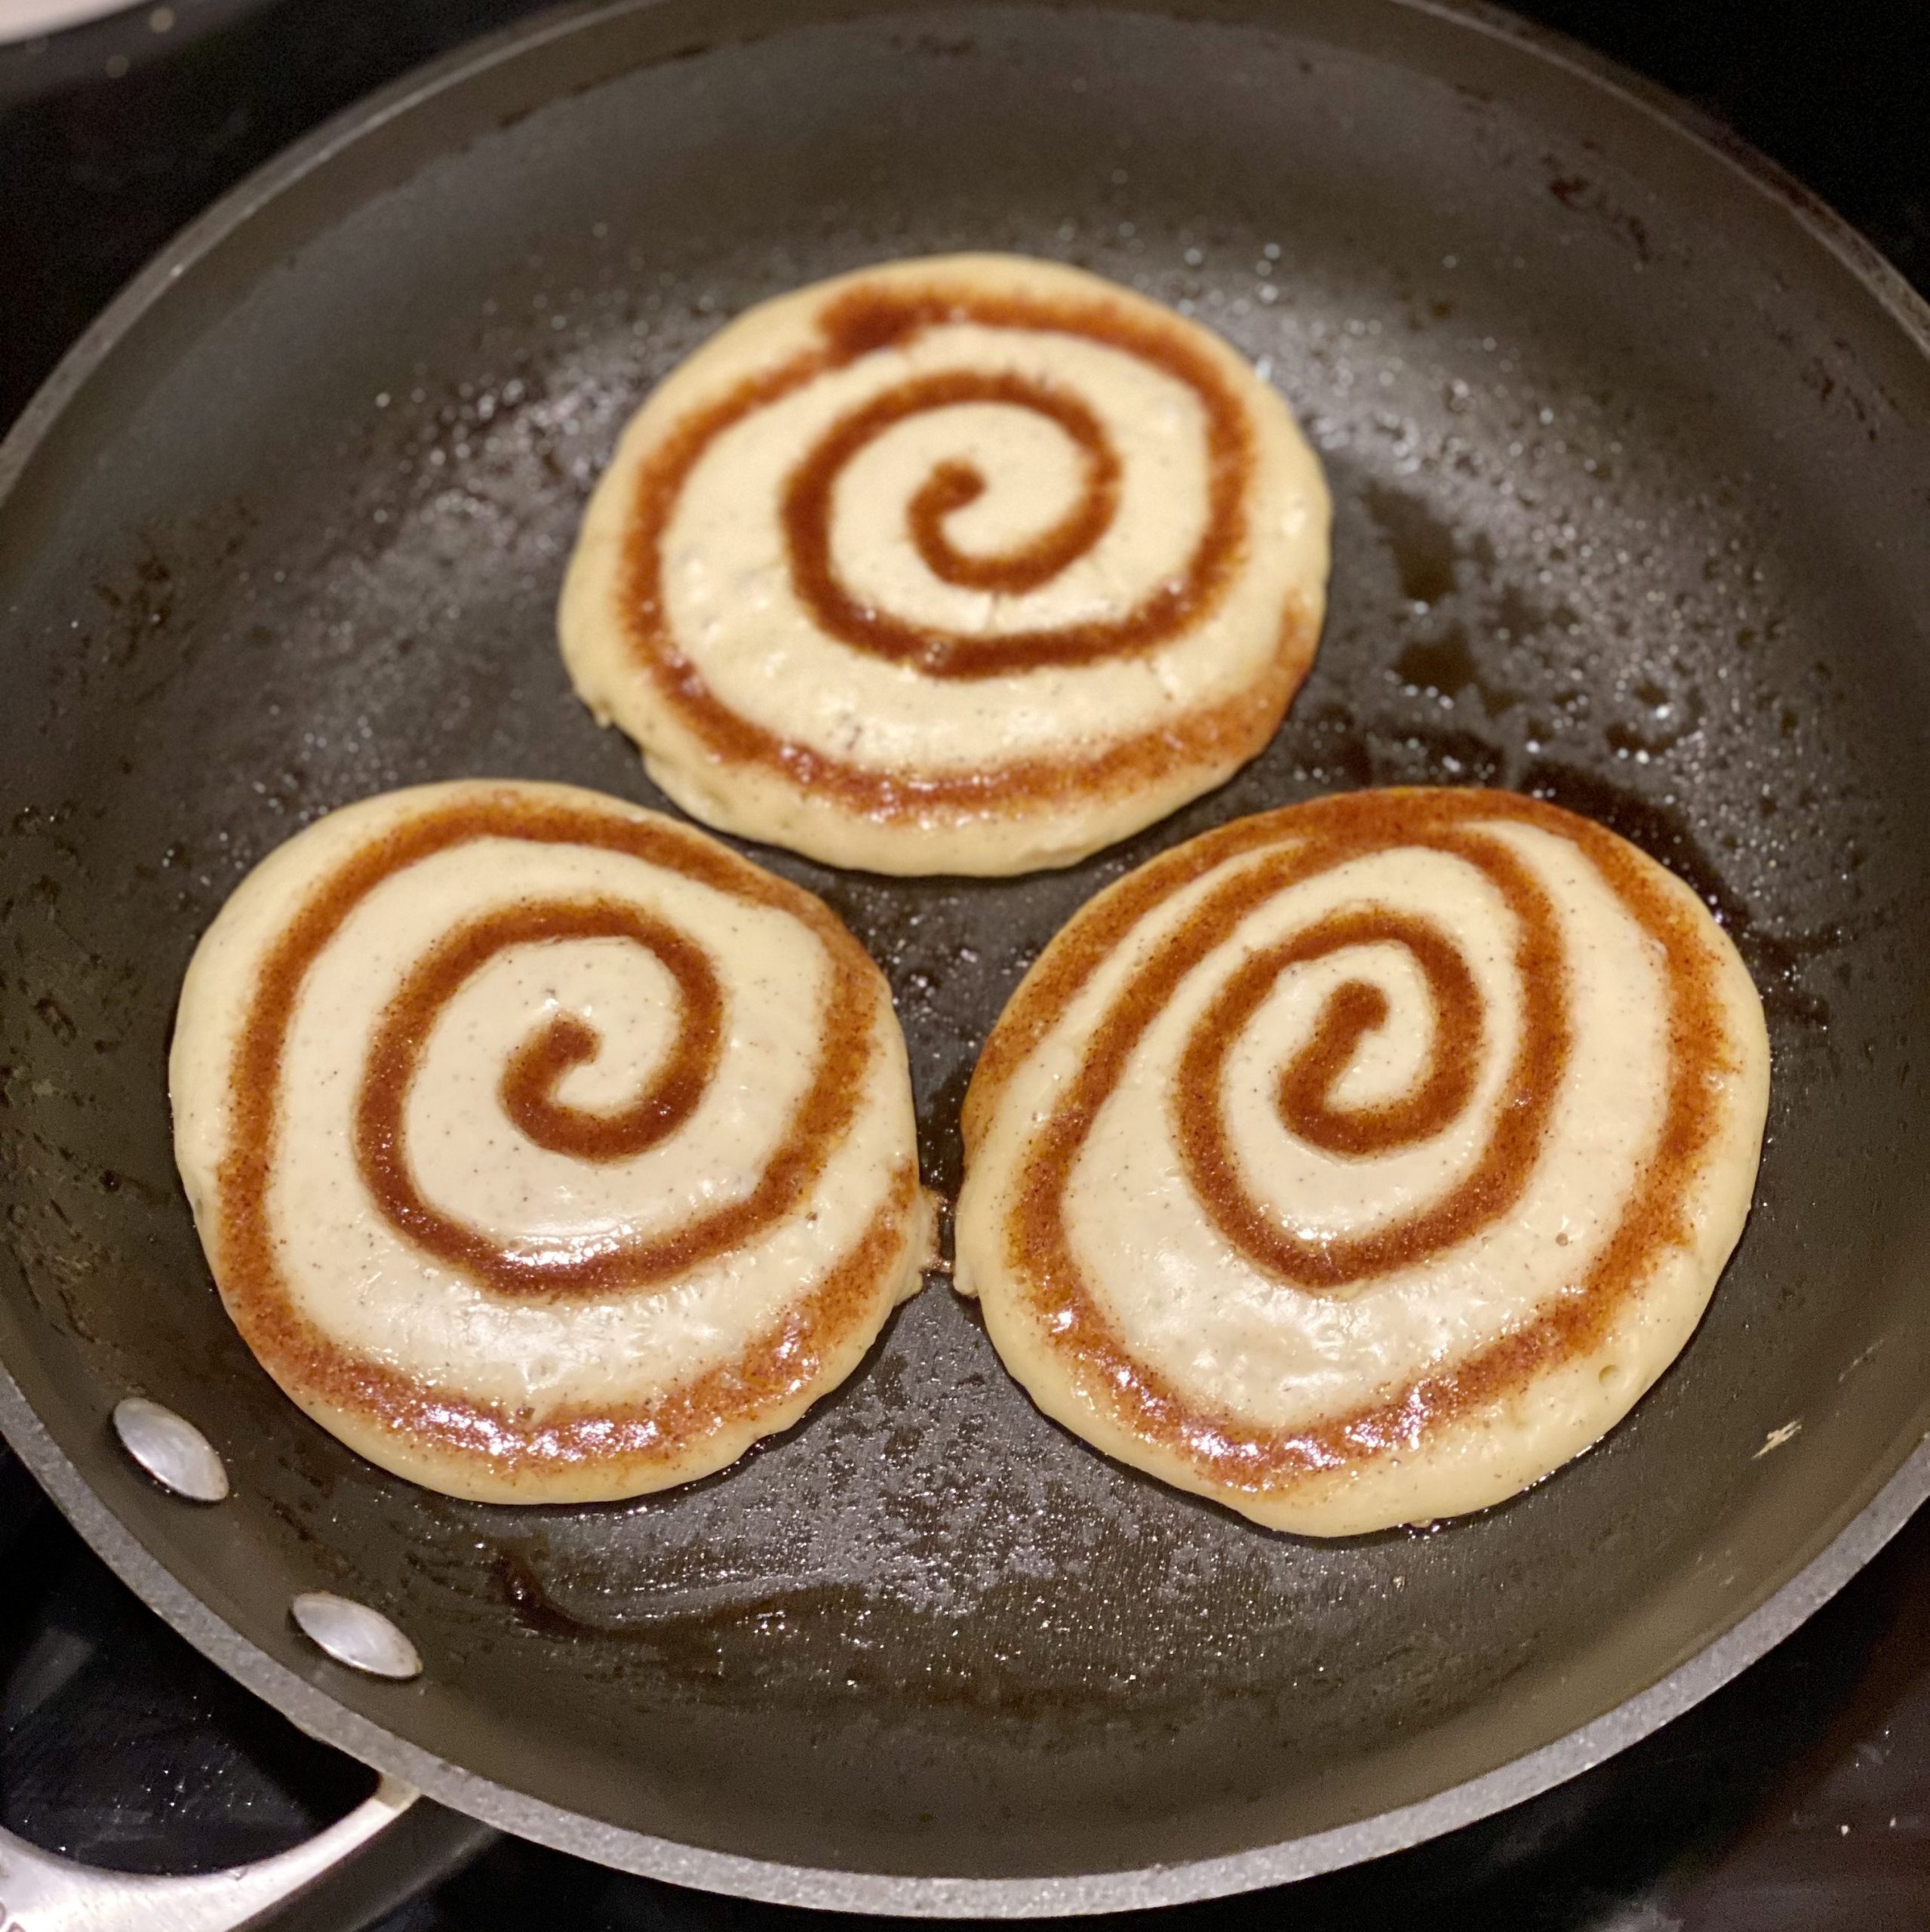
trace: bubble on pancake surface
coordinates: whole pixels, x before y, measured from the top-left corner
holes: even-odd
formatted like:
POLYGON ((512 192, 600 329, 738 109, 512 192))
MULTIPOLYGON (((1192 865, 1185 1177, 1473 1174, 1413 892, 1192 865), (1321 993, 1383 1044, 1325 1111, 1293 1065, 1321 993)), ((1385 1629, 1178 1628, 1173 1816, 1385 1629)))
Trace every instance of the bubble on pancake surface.
POLYGON ((640 1494, 721 1468, 848 1374, 930 1253, 930 1208, 917 1187, 909 1077, 882 976, 825 907, 701 835, 641 809, 569 787, 469 783, 390 794, 330 815, 269 857, 229 901, 190 968, 171 1065, 178 1158, 223 1297, 250 1346, 282 1386, 322 1424, 382 1466, 453 1494, 505 1501, 564 1501, 640 1494))
POLYGON ((681 366, 634 418, 585 516, 559 615, 563 650, 579 694, 640 742, 653 777, 678 803, 709 823, 836 863, 891 872, 1008 872, 1068 863, 1148 823, 1226 777, 1270 738, 1311 660, 1323 608, 1329 506, 1317 465, 1280 399, 1215 337, 1140 297, 1081 272, 1011 257, 951 257, 858 272, 753 309, 681 366))
POLYGON ((959 1284, 979 1296, 1000 1355, 1045 1410, 1110 1453, 1276 1527, 1320 1534, 1356 1534, 1483 1506, 1545 1475, 1619 1420, 1687 1341, 1746 1217, 1767 1104, 1767 1048, 1759 1002, 1734 949, 1688 889, 1612 833, 1555 808, 1495 792, 1410 791, 1345 795, 1223 826, 1132 873, 1075 917, 1022 985, 988 1042, 966 1104, 967 1165, 958 1219, 959 1284))

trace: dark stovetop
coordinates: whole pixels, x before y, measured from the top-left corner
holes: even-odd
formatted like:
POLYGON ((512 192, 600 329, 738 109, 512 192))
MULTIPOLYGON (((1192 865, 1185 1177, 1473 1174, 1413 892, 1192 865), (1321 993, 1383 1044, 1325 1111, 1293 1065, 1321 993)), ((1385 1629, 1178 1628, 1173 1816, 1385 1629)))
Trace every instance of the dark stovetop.
MULTIPOLYGON (((1544 1797, 1428 1847, 1279 1894, 1165 1914, 1213 1930, 1290 1922, 1311 1932, 1490 1926, 1504 1932, 1920 1932, 1930 1924, 1930 1510, 1831 1604, 1735 1683, 1638 1747, 1544 1797)), ((174 4, 0 54, 0 426, 11 420, 68 343, 165 238, 244 173, 328 113, 425 57, 529 9, 526 0, 173 0, 174 4)), ((106 1865, 179 1871, 266 1855, 340 1810, 365 1786, 365 1774, 303 1738, 190 1651, 106 1574, 0 1450, 0 1822, 41 1844, 106 1865)), ((1930 64, 1908 27, 1927 17, 1921 0, 1842 0, 1828 8, 1738 0, 1535 0, 1519 9, 1588 42, 1689 97, 1783 163, 1842 211, 1930 293, 1930 64)), ((383 1932, 499 1932, 555 1925, 576 1932, 775 1923, 794 1915, 685 1894, 505 1841, 460 1875, 383 1921, 383 1932)))

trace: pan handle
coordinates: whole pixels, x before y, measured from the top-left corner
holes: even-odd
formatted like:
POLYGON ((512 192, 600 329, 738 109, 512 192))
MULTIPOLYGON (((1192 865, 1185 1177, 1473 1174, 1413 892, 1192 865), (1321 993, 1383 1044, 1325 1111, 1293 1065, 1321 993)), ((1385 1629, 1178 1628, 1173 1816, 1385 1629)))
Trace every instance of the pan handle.
POLYGON ((133 1875, 89 1868, 54 1857, 0 1829, 0 1932, 236 1932, 314 1884, 370 1843, 417 1802, 418 1793, 406 1786, 386 1778, 367 1801, 321 1834, 284 1854, 257 1863, 185 1878, 133 1875))

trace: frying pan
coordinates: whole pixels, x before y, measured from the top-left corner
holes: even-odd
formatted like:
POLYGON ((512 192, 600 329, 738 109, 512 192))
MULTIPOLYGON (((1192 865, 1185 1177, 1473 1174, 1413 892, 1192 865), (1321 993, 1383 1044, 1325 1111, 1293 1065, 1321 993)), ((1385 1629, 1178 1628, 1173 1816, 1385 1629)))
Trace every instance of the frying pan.
POLYGON ((1012 1916, 1148 1906, 1271 1884, 1409 1844, 1523 1798, 1643 1735, 1735 1673, 1843 1583, 1930 1491, 1930 1198, 1924 1188, 1930 702, 1930 316, 1838 222, 1643 87, 1492 14, 1404 0, 1208 0, 927 8, 843 0, 621 0, 540 18, 378 97, 260 174, 174 245, 74 351, 0 453, 0 581, 8 669, 0 771, 8 1275, 0 1300, 0 1426, 87 1537, 164 1617, 300 1724, 459 1810, 592 1858, 724 1892, 862 1911, 1012 1916), (570 699, 552 641, 553 599, 576 515, 620 423, 655 377, 748 302, 868 260, 969 246, 1071 259, 1191 307, 1262 363, 1321 447, 1338 506, 1333 604, 1320 660, 1271 749, 1222 791, 1094 862, 1012 883, 891 882, 757 854, 828 898, 890 974, 911 1047, 929 1180, 956 1183, 957 1106, 977 1044, 1029 958, 1102 882, 1225 817, 1348 785, 1474 781, 1527 789, 1603 818, 1689 878, 1736 934, 1771 1014, 1776 1089, 1754 1218, 1692 1346, 1629 1420, 1590 1454, 1512 1503, 1437 1529, 1320 1544, 1272 1534, 1111 1466, 1039 1417, 1002 1372, 973 1314, 936 1284, 901 1311, 859 1374, 791 1433, 720 1478, 624 1506, 510 1511, 456 1503, 381 1476, 305 1421, 256 1369, 219 1309, 172 1171, 161 1070, 173 997, 195 939, 247 867, 309 817, 378 788, 466 773, 561 777, 656 803, 632 753, 570 699), (189 1417, 225 1460, 233 1494, 207 1508, 159 1491, 120 1453, 106 1418, 132 1392, 189 1417), (382 1682, 330 1663, 290 1623, 292 1598, 318 1588, 379 1607, 421 1651, 419 1679, 382 1682))

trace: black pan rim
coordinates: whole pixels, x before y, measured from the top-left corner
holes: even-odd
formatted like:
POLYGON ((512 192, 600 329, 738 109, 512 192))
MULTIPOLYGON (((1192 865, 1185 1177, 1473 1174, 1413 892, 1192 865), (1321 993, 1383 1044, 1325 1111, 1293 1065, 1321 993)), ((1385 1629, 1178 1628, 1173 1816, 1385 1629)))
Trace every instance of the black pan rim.
MULTIPOLYGON (((309 1733, 446 1804, 521 1836, 605 1864, 685 1886, 779 1905, 890 1916, 1028 1918, 1100 1914, 1189 1903, 1288 1883, 1407 1848, 1527 1801, 1631 1746, 1715 1692, 1796 1629, 1865 1567, 1930 1495, 1930 1441, 1899 1444, 1895 1465, 1804 1568, 1695 1656, 1612 1711, 1506 1764, 1398 1810, 1274 1845, 1188 1863, 1066 1876, 956 1879, 794 1866, 693 1847, 600 1823, 517 1792, 426 1752, 342 1705, 325 1688, 327 1664, 305 1676, 275 1661, 183 1587, 91 1487, 0 1364, 0 1432, 96 1553, 173 1627, 217 1665, 309 1733)), ((374 131, 462 82, 607 20, 653 10, 662 0, 578 0, 485 36, 413 72, 330 119, 247 177, 167 243, 70 349, 0 443, 0 512, 3 512, 35 454, 87 383, 186 271, 300 182, 374 131)), ((1783 210, 1877 303, 1919 354, 1930 360, 1930 306, 1865 238, 1781 168, 1688 103, 1578 43, 1477 0, 1381 0, 1381 5, 1501 40, 1623 100, 1783 210)), ((1234 11, 1180 0, 1123 0, 1126 7, 1184 20, 1234 11)), ((833 2, 816 17, 891 10, 877 0, 833 2)), ((1271 0, 1255 0, 1237 11, 1263 20, 1271 0)), ((1031 0, 1055 9, 1079 0, 1031 0)))

